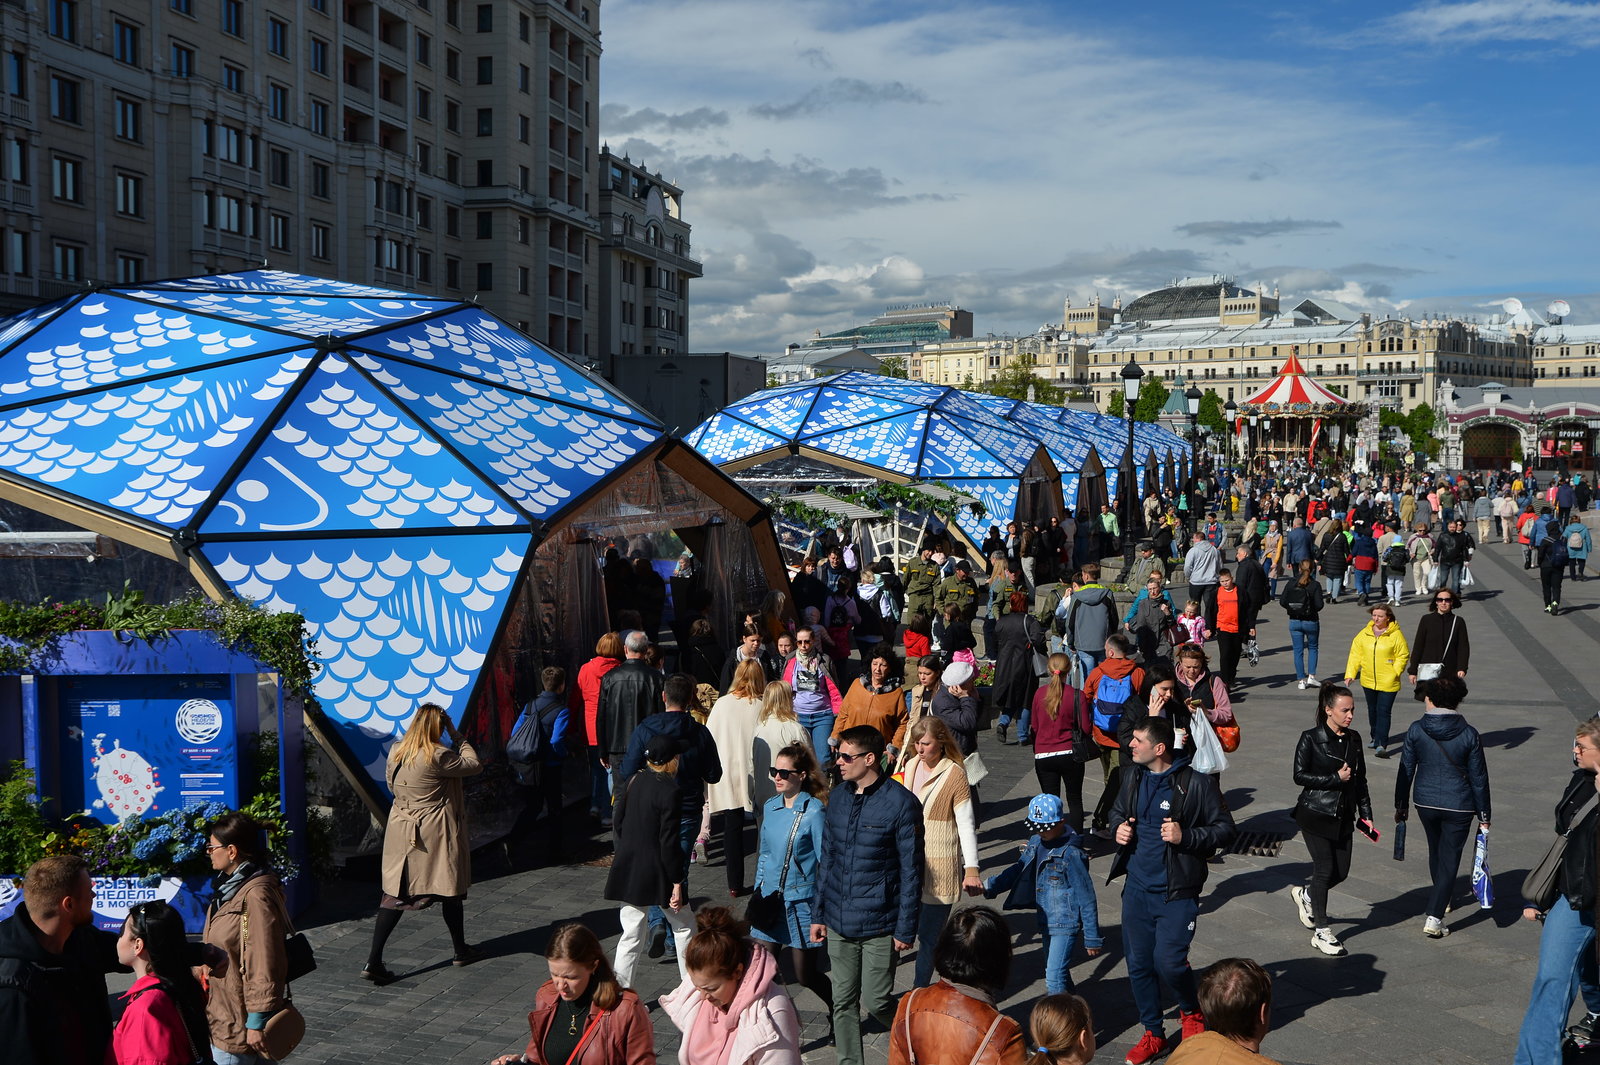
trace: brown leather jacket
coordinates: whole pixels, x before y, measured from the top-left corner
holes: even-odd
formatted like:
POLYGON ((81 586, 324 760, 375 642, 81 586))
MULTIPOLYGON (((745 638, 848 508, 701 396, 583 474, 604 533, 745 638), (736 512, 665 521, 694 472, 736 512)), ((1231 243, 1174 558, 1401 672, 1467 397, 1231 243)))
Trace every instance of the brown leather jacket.
POLYGON ((1015 1021, 999 1013, 989 996, 977 988, 952 984, 941 979, 928 987, 914 990, 902 997, 892 1026, 888 1065, 1021 1065, 1028 1058, 1021 1028, 1015 1021))
MULTIPOLYGON (((593 1035, 584 1045, 572 1065, 656 1065, 653 1027, 646 1010, 635 991, 624 989, 621 1000, 615 1008, 604 1015, 593 1035)), ((547 980, 536 992, 534 1009, 529 1013, 530 1039, 522 1056, 535 1065, 567 1065, 546 1062, 543 1049, 554 1015, 558 997, 553 982, 547 980)), ((591 1007, 590 1020, 600 1013, 597 1007, 591 1007)))
POLYGON ((253 1053, 246 1041, 247 1020, 250 1014, 268 1015, 282 1008, 287 1000, 287 957, 284 942, 289 925, 282 885, 273 873, 263 872, 248 879, 231 900, 216 905, 207 916, 202 938, 205 943, 220 949, 208 971, 209 993, 207 1011, 213 1045, 232 1054, 253 1053), (244 918, 248 913, 248 945, 244 944, 244 918))

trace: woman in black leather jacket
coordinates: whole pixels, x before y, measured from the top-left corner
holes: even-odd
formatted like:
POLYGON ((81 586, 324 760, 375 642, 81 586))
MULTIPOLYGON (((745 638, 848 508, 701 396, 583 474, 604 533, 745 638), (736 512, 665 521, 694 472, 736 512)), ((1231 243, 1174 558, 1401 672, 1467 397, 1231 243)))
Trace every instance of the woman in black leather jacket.
POLYGON ((1600 785, 1600 715, 1578 724, 1573 750, 1576 767, 1555 810, 1555 832, 1570 832, 1556 879, 1557 895, 1546 912, 1527 901, 1522 915, 1529 921, 1543 919, 1538 963, 1514 1058, 1516 1063, 1560 1061, 1562 1039, 1573 997, 1575 966, 1588 1015, 1573 1028, 1584 1027, 1592 1040, 1600 1007, 1600 988, 1595 985, 1596 832, 1600 824, 1600 803, 1593 802, 1600 785))
POLYGON ((1310 886, 1292 885, 1290 889, 1302 925, 1313 930, 1312 947, 1332 957, 1348 953, 1331 931, 1326 911, 1328 891, 1348 878, 1356 817, 1370 824, 1372 816, 1361 737, 1353 728, 1354 700, 1350 689, 1331 681, 1321 685, 1315 725, 1300 735, 1294 759, 1294 782, 1303 788, 1293 814, 1313 862, 1310 886))

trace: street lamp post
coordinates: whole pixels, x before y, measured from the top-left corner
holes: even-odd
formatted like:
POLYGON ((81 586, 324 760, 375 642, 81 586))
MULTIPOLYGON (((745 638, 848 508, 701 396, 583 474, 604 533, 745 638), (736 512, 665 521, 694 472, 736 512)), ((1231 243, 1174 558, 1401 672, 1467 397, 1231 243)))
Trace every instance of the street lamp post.
POLYGON ((1189 420, 1189 435, 1191 447, 1187 493, 1187 512, 1192 516, 1195 509, 1194 491, 1196 480, 1196 462, 1199 451, 1198 417, 1203 394, 1193 383, 1184 393, 1189 420))
POLYGON ((1259 411, 1252 410, 1248 415, 1248 423, 1250 427, 1249 442, 1249 450, 1246 460, 1247 469, 1255 466, 1256 454, 1259 447, 1258 427, 1260 419, 1259 411))
POLYGON ((1225 427, 1226 441, 1227 462, 1231 464, 1233 459, 1234 447, 1237 426, 1236 424, 1238 407, 1234 400, 1230 398, 1224 405, 1227 423, 1225 427))
POLYGON ((1263 415, 1261 421, 1261 428, 1262 438, 1268 442, 1268 445, 1263 449, 1268 451, 1268 461, 1270 462, 1271 453, 1270 448, 1270 435, 1271 421, 1270 416, 1263 415))
POLYGON ((1531 413, 1531 419, 1534 429, 1534 446, 1530 469, 1536 472, 1539 467, 1543 427, 1548 418, 1548 414, 1542 410, 1537 410, 1531 413))
POLYGON ((1339 449, 1339 445, 1341 434, 1341 428, 1337 423, 1330 426, 1328 434, 1333 457, 1336 468, 1341 460, 1341 454, 1339 449))
POLYGON ((1145 371, 1131 358, 1120 371, 1125 403, 1126 444, 1124 458, 1124 470, 1119 476, 1119 493, 1122 503, 1121 543, 1124 562, 1123 575, 1131 569, 1134 555, 1133 520, 1137 505, 1136 495, 1138 490, 1134 457, 1133 420, 1142 379, 1145 371))

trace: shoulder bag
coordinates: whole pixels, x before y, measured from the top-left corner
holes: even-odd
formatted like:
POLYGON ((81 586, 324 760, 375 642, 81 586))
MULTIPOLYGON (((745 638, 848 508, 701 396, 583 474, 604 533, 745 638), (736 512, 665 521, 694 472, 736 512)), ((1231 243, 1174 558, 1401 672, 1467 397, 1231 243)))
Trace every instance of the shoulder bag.
POLYGON ((745 918, 752 926, 765 930, 781 926, 785 915, 784 891, 791 863, 794 843, 804 812, 804 808, 796 811, 789 834, 778 887, 774 892, 754 892, 745 908, 745 918))
MULTIPOLYGON (((266 1057, 274 1061, 281 1061, 295 1050, 305 1035, 305 1020, 293 1003, 289 987, 286 983, 283 1007, 269 1017, 262 1032, 263 1048, 266 1057)), ((248 909, 241 911, 240 977, 245 978, 244 960, 248 952, 248 909)))
POLYGON ((1559 874, 1570 835, 1586 817, 1600 799, 1600 793, 1592 793, 1587 800, 1574 814, 1566 831, 1557 835, 1544 856, 1526 876, 1521 887, 1521 892, 1525 900, 1541 912, 1546 912, 1557 899, 1559 874))
POLYGON ((1443 660, 1448 658, 1448 653, 1452 643, 1455 632, 1459 623, 1459 617, 1452 612, 1451 619, 1452 623, 1443 649, 1440 656, 1441 660, 1437 662, 1419 663, 1416 670, 1416 678, 1418 682, 1436 680, 1441 675, 1443 668, 1443 660))
MULTIPOLYGON (((908 997, 903 1020, 903 1029, 907 1054, 911 1065, 919 1065, 915 1049, 911 1028, 912 1000, 923 989, 919 988, 912 991, 908 997)), ((997 1013, 972 1057, 967 1065, 975 1065, 982 1057, 988 1046, 1004 1015, 997 1013)))

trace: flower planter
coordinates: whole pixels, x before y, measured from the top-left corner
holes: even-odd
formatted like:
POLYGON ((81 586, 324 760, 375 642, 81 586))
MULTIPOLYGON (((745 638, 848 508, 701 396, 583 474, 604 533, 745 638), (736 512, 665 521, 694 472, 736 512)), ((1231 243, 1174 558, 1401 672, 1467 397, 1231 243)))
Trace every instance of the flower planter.
MULTIPOLYGON (((182 915, 186 933, 198 934, 203 929, 207 906, 213 893, 211 879, 207 877, 177 878, 168 876, 149 886, 141 877, 94 877, 94 925, 98 928, 119 933, 130 909, 142 903, 158 900, 168 902, 182 915)), ((0 876, 0 919, 9 916, 23 900, 19 875, 14 877, 0 876)))

